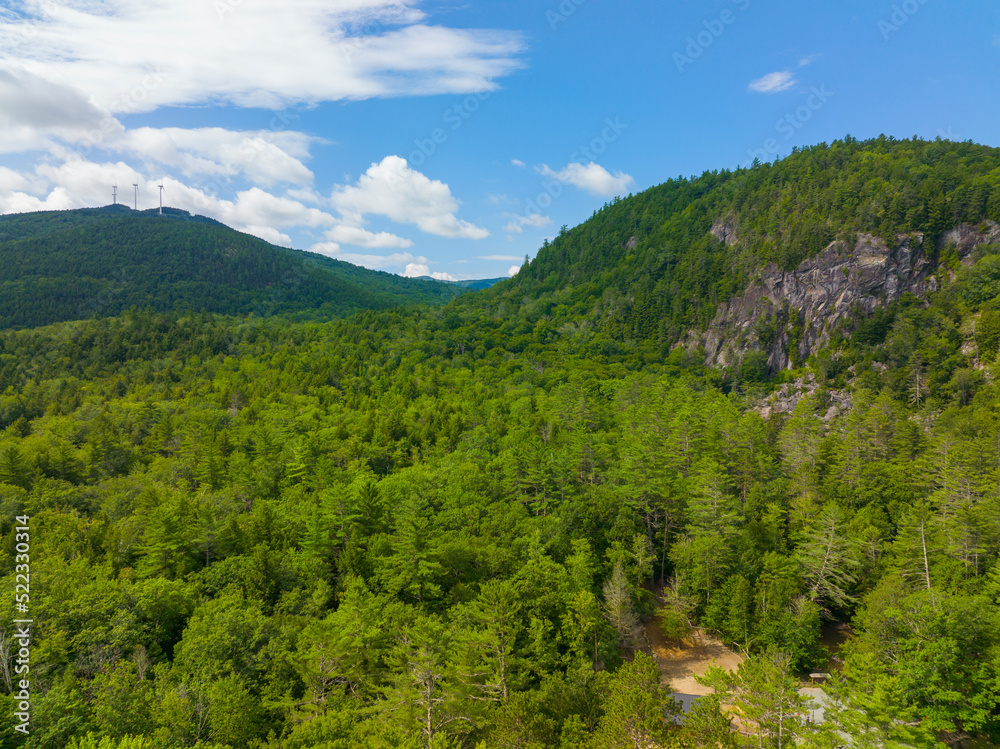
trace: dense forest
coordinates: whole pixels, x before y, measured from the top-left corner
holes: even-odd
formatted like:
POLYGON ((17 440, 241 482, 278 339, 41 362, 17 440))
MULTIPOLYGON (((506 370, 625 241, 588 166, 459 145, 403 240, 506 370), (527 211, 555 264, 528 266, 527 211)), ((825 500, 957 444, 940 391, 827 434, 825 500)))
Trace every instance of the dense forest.
MULTIPOLYGON (((15 590, 19 527, 30 517, 32 648, 31 734, 0 726, 3 745, 39 749, 218 749, 736 747, 988 747, 1000 742, 1000 392, 995 375, 1000 336, 1000 246, 981 247, 963 264, 942 262, 941 286, 926 299, 907 296, 863 320, 792 371, 776 374, 705 369, 702 352, 672 345, 694 314, 733 294, 761 263, 796 263, 842 231, 941 231, 962 221, 998 220, 997 151, 967 144, 847 140, 797 153, 780 163, 671 183, 613 204, 551 243, 515 279, 442 305, 367 311, 336 320, 295 320, 279 314, 244 316, 133 307, 119 315, 0 332, 0 557, 6 590, 15 590), (679 642, 695 628, 713 633, 744 658, 737 670, 711 670, 702 681, 716 690, 681 720, 649 645, 650 629, 679 642), (811 724, 798 683, 816 668, 831 668, 825 721, 811 724), (853 632, 833 662, 821 639, 833 623, 850 624, 853 632), (744 238, 731 247, 708 234, 716 219, 731 220, 744 238), (788 412, 764 408, 779 383, 797 395, 788 412), (622 327, 638 311, 657 316, 652 328, 622 327), (640 296, 639 263, 649 263, 651 288, 640 296), (936 218, 938 193, 950 213, 936 218)), ((6 714, 17 706, 12 630, 0 626, 0 676, 6 714)), ((6 595, 0 619, 17 620, 13 595, 6 595)))
POLYGON ((177 210, 135 212, 121 205, 94 209, 0 216, 0 328, 28 328, 63 321, 117 315, 133 306, 161 311, 190 310, 235 315, 285 314, 301 319, 327 319, 367 309, 386 309, 403 304, 442 303, 457 297, 464 288, 434 281, 408 279, 384 272, 371 271, 316 254, 284 249, 231 229, 211 219, 177 210))

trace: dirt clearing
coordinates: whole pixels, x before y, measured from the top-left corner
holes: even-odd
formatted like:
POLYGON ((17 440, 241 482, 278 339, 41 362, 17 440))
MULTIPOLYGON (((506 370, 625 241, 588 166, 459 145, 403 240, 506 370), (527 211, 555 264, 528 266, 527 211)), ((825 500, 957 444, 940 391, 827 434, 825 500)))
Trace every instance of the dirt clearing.
POLYGON ((676 643, 666 641, 659 629, 658 621, 655 617, 644 624, 652 649, 652 655, 659 666, 665 680, 674 692, 695 695, 708 695, 712 690, 696 682, 694 677, 705 673, 710 666, 715 665, 727 670, 735 671, 744 658, 727 647, 719 640, 701 630, 694 630, 691 636, 683 640, 680 647, 676 647, 676 643))

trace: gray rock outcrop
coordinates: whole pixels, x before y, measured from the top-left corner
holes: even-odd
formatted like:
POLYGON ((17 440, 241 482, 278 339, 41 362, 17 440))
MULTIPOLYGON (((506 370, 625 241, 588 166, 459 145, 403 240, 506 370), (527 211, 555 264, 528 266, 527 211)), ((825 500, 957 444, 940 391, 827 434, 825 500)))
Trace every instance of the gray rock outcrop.
MULTIPOLYGON (((860 235, 853 246, 839 240, 831 243, 817 256, 805 261, 792 271, 784 271, 772 264, 766 267, 744 293, 721 305, 707 331, 690 331, 687 342, 704 347, 708 366, 731 366, 737 364, 749 349, 764 350, 770 371, 790 368, 826 344, 839 325, 849 334, 849 322, 857 310, 868 316, 877 308, 891 303, 907 292, 922 298, 938 287, 923 233, 898 235, 895 245, 890 247, 880 239, 868 234, 860 235)), ((1000 242, 1000 225, 989 222, 981 227, 962 225, 942 236, 940 246, 954 246, 962 262, 970 262, 972 250, 982 245, 1000 242)), ((721 241, 733 241, 734 229, 720 221, 713 228, 712 234, 721 241)))

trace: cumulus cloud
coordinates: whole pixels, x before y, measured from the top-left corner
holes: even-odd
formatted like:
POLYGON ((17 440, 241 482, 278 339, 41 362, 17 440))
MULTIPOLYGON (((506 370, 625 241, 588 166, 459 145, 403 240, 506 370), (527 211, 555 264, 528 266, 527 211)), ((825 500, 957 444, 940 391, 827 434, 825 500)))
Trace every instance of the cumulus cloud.
MULTIPOLYGON (((504 226, 503 230, 509 234, 518 234, 523 233, 523 226, 529 226, 542 229, 552 223, 552 218, 538 214, 531 214, 526 216, 516 215, 504 226)), ((518 258, 509 258, 513 260, 518 258)))
POLYGON ((511 162, 512 165, 522 168, 526 167, 526 163, 518 159, 512 159, 511 162))
POLYGON ((489 231, 455 217, 459 205, 446 184, 438 180, 432 180, 418 171, 411 169, 404 158, 394 155, 385 157, 380 163, 373 163, 356 184, 336 188, 331 198, 332 205, 345 216, 347 223, 357 222, 365 215, 383 215, 396 222, 415 225, 426 233, 449 238, 483 239, 489 236, 489 231))
POLYGON ((280 4, 263 0, 103 0, 99 3, 79 1, 56 4, 54 12, 40 3, 24 3, 19 10, 8 9, 0 18, 0 61, 6 69, 45 70, 45 77, 89 94, 97 105, 114 113, 148 111, 165 106, 228 102, 239 106, 278 109, 288 104, 400 95, 478 92, 495 88, 495 80, 520 67, 524 41, 516 31, 459 29, 428 25, 414 0, 286 0, 280 4))
POLYGON ((782 92, 787 90, 794 86, 797 82, 793 75, 789 70, 770 73, 749 83, 749 90, 759 93, 772 94, 782 92))
POLYGON ((340 224, 327 231, 324 236, 336 243, 342 243, 374 249, 389 248, 407 248, 412 246, 412 240, 395 235, 388 232, 382 232, 374 233, 359 227, 340 224))
POLYGON ((216 127, 191 129, 142 127, 127 132, 112 145, 135 156, 179 169, 186 177, 201 175, 231 177, 243 175, 254 183, 266 186, 282 183, 305 185, 312 184, 313 174, 301 161, 309 156, 309 144, 316 140, 300 132, 236 131, 216 127))
POLYGON ((591 161, 589 164, 571 163, 564 169, 556 171, 544 164, 535 168, 539 173, 575 186, 597 196, 610 197, 621 194, 634 184, 634 177, 617 170, 613 175, 603 167, 591 161))
POLYGON ((430 275, 429 265, 417 263, 411 263, 406 266, 404 273, 403 272, 404 277, 412 278, 430 275))
POLYGON ((509 277, 516 276, 522 266, 514 265, 509 268, 507 273, 509 277))

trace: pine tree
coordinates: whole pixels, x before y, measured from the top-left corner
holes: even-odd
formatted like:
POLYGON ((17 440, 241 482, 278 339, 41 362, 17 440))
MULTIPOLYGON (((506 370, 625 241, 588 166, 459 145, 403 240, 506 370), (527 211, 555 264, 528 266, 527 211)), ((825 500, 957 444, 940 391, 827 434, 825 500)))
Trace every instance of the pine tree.
POLYGON ((855 580, 859 562, 853 541, 846 535, 847 522, 843 511, 835 505, 829 505, 806 532, 796 553, 796 557, 808 587, 808 597, 815 602, 825 602, 844 607, 852 600, 850 589, 855 580))
POLYGON ((643 640, 643 633, 639 618, 634 606, 632 588, 628 581, 623 563, 619 561, 615 565, 611 574, 605 582, 603 587, 605 616, 618 635, 620 644, 636 649, 643 640))

